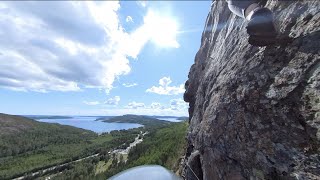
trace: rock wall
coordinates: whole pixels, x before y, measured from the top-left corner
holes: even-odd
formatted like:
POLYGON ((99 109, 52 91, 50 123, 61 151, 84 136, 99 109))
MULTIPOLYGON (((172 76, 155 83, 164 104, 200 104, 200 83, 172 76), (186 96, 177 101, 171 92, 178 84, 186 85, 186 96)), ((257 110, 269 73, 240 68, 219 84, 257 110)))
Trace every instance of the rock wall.
POLYGON ((188 135, 189 148, 186 156, 188 164, 185 169, 185 179, 206 179, 210 180, 219 179, 320 179, 320 129, 320 1, 315 0, 287 1, 268 1, 266 6, 274 12, 277 27, 282 34, 295 38, 292 42, 286 45, 275 45, 261 48, 252 46, 247 43, 246 22, 230 12, 225 1, 214 1, 207 19, 201 42, 201 46, 195 57, 195 61, 190 70, 184 96, 185 101, 189 103, 190 125, 188 135))

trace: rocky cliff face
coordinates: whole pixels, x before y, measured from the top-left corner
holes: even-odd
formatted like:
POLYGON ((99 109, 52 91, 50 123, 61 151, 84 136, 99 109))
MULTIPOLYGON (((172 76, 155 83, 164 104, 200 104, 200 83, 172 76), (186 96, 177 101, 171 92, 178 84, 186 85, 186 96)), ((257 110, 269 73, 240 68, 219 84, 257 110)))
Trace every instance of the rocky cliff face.
POLYGON ((266 6, 274 12, 277 26, 281 34, 287 35, 295 39, 287 45, 277 45, 261 48, 252 46, 247 43, 246 22, 229 11, 226 2, 218 0, 214 2, 206 21, 205 29, 202 35, 201 46, 195 58, 195 62, 192 66, 186 84, 185 101, 189 102, 190 124, 188 136, 189 145, 187 156, 188 165, 185 169, 185 179, 197 179, 194 174, 200 179, 315 179, 320 179, 320 73, 320 2, 316 0, 292 1, 268 1, 266 6))

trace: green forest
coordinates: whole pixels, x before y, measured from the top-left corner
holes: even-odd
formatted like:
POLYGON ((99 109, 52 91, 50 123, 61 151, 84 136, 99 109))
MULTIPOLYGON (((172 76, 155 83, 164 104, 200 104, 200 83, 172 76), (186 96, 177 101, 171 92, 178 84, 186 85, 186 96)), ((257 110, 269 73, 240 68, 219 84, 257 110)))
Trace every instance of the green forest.
POLYGON ((162 121, 147 117, 130 115, 111 118, 109 122, 129 122, 138 123, 144 125, 143 127, 127 130, 113 131, 99 135, 93 132, 68 126, 39 122, 23 117, 0 114, 0 179, 10 179, 23 176, 26 179, 45 179, 45 177, 53 177, 56 179, 105 179, 119 172, 134 166, 149 164, 156 164, 164 166, 171 170, 176 171, 178 167, 179 159, 184 152, 183 151, 185 144, 185 137, 187 126, 187 122, 175 123, 166 121, 162 121), (125 149, 137 136, 144 141, 131 149, 128 155, 125 156, 109 153, 116 149, 125 149), (55 166, 57 168, 41 173, 32 175, 32 173, 55 166), (141 132, 147 132, 143 137, 141 132))
POLYGON ((180 157, 184 155, 184 151, 186 144, 185 136, 187 128, 187 122, 181 122, 179 123, 171 123, 156 130, 151 132, 144 137, 144 141, 131 149, 126 162, 123 161, 123 157, 121 156, 118 158, 113 155, 106 155, 94 158, 74 164, 70 166, 54 177, 57 179, 65 180, 70 179, 106 179, 116 174, 129 168, 141 165, 150 165, 154 164, 161 165, 175 172, 177 171, 179 167, 180 157), (102 163, 108 166, 103 172, 97 173, 98 167, 102 163))
POLYGON ((179 123, 173 123, 157 130, 151 132, 145 137, 144 141, 131 149, 126 163, 116 163, 112 164, 111 168, 105 173, 106 177, 110 177, 115 174, 129 168, 141 165, 149 165, 154 164, 163 166, 175 172, 178 171, 179 159, 184 153, 186 142, 185 138, 187 127, 187 122, 181 122, 179 123))

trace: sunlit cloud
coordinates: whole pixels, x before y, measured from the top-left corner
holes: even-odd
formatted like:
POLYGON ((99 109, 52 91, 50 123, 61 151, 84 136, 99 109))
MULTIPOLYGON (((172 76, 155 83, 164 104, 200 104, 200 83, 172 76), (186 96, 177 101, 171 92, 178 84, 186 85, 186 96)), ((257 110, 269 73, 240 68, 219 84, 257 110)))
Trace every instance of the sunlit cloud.
POLYGON ((120 6, 118 2, 56 2, 52 1, 44 2, 7 2, 0 2, 3 8, 1 10, 7 13, 1 13, 0 22, 0 33, 1 37, 0 50, 4 55, 0 57, 0 69, 5 69, 6 72, 2 71, 0 83, 1 87, 20 89, 28 91, 78 91, 81 87, 103 87, 108 91, 112 89, 112 84, 116 76, 124 75, 130 72, 129 62, 126 54, 117 52, 116 47, 112 48, 112 44, 117 40, 113 38, 113 34, 123 34, 117 13, 120 6), (9 66, 6 62, 10 62, 9 66))
POLYGON ((129 74, 131 70, 129 58, 136 59, 147 42, 153 42, 157 47, 178 48, 179 44, 177 40, 178 26, 174 18, 149 9, 143 19, 143 24, 129 33, 125 31, 119 19, 119 13, 120 5, 118 1, 69 1, 65 2, 57 1, 43 1, 35 2, 27 1, 19 2, 1 1, 0 6, 0 36, 1 40, 0 47, 0 66, 1 72, 0 87, 20 91, 34 91, 38 92, 59 91, 79 91, 83 88, 103 88, 107 94, 114 88, 113 83, 117 77, 129 74))
POLYGON ((105 103, 105 104, 110 105, 118 105, 120 101, 120 96, 116 96, 112 98, 109 98, 105 103))
POLYGON ((178 86, 171 86, 169 85, 173 82, 172 81, 170 77, 164 77, 159 80, 159 86, 153 86, 150 88, 146 90, 146 92, 159 94, 162 95, 176 95, 184 93, 185 91, 184 85, 182 84, 178 86))
POLYGON ((145 108, 145 104, 143 103, 141 103, 133 101, 134 102, 127 103, 129 104, 125 107, 127 108, 134 109, 145 108))

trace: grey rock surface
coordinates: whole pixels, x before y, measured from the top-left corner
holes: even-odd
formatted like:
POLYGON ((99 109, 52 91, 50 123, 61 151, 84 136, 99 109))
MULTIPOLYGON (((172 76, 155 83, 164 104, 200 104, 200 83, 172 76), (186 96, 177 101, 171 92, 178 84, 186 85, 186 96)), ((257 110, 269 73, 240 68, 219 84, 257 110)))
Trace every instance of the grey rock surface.
POLYGON ((186 169, 187 167, 185 178, 188 179, 197 180, 199 178, 200 180, 202 176, 203 176, 201 168, 200 158, 200 154, 199 151, 195 151, 189 156, 188 160, 187 165, 186 169))
MULTIPOLYGON (((188 135, 189 149, 193 152, 199 151, 200 165, 191 160, 195 158, 188 153, 185 158, 189 158, 188 163, 194 166, 194 171, 201 175, 200 179, 214 180, 219 179, 320 179, 320 58, 320 1, 303 0, 301 1, 268 1, 266 6, 274 12, 277 27, 280 33, 295 38, 292 42, 285 45, 276 45, 265 47, 254 47, 248 44, 246 29, 247 22, 231 13, 225 1, 215 1, 207 18, 201 41, 201 46, 195 57, 195 61, 190 70, 184 96, 185 101, 189 103, 190 125, 188 135)), ((190 174, 189 170, 185 167, 185 174, 190 174)))

